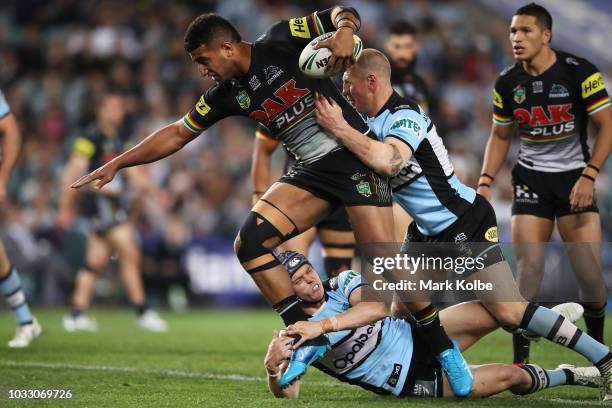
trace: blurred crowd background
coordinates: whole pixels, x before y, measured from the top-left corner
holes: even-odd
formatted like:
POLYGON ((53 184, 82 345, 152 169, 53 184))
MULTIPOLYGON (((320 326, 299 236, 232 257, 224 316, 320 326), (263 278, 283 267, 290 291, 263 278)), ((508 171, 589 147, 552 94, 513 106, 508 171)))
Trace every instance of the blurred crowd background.
MULTIPOLYGON (((109 89, 122 91, 128 98, 126 123, 136 143, 154 130, 184 116, 210 84, 199 77, 197 69, 183 49, 183 35, 189 23, 200 13, 215 11, 233 21, 247 41, 254 41, 271 23, 333 6, 337 1, 238 0, 218 1, 162 1, 24 0, 0 3, 0 86, 18 120, 25 142, 9 188, 11 204, 1 210, 2 229, 11 257, 26 278, 37 303, 64 305, 71 289, 81 234, 57 226, 57 211, 63 170, 75 139, 93 119, 100 96, 109 89)), ((250 164, 255 125, 248 120, 226 119, 200 136, 180 152, 160 162, 145 166, 152 183, 159 187, 159 196, 146 198, 134 193, 130 217, 137 224, 145 257, 143 269, 147 286, 160 303, 166 303, 168 288, 184 288, 187 296, 205 293, 207 301, 223 302, 214 294, 252 291, 252 284, 231 253, 231 243, 251 205, 250 164)), ((359 10, 364 23, 360 35, 368 47, 382 48, 389 22, 404 18, 418 26, 421 48, 416 69, 426 80, 435 99, 430 112, 464 182, 475 185, 491 123, 491 87, 499 71, 512 63, 508 37, 509 14, 495 7, 495 1, 358 0, 346 2, 359 10)), ((511 194, 508 164, 496 181, 495 204, 504 240, 508 242, 511 194)), ((598 180, 598 197, 606 243, 612 233, 612 192, 610 188, 610 163, 598 180)), ((111 275, 97 287, 99 299, 117 292, 116 277, 111 275)), ((612 62, 596 62, 610 85, 612 62)), ((584 56, 582 51, 556 40, 554 46, 584 56)), ((284 158, 280 154, 275 161, 275 174, 279 176, 284 158)), ((612 264, 609 243, 603 263, 612 264)), ((554 31, 571 30, 571 27, 554 26, 554 31)))

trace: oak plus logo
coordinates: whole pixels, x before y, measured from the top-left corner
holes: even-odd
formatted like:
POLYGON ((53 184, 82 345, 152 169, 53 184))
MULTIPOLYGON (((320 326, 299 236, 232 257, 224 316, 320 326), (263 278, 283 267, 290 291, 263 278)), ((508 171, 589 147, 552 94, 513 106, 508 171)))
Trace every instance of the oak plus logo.
POLYGON ((314 106, 314 98, 311 92, 308 88, 300 88, 296 86, 296 81, 292 78, 274 91, 273 94, 274 98, 268 97, 260 105, 261 109, 255 110, 249 114, 251 118, 267 127, 272 122, 276 129, 279 130, 311 111, 314 106))

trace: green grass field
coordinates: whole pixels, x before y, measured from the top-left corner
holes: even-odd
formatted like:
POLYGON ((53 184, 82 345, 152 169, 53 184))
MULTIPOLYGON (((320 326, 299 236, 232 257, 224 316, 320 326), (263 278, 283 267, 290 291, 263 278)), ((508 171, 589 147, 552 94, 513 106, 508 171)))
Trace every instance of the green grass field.
MULTIPOLYGON (((14 329, 12 317, 4 308, 0 324, 0 406, 17 406, 26 405, 43 406, 138 407, 142 406, 203 407, 337 407, 428 406, 529 407, 590 406, 598 405, 599 390, 579 387, 560 387, 527 397, 519 398, 507 393, 486 400, 446 401, 396 399, 392 397, 382 397, 340 382, 311 368, 303 381, 301 398, 297 401, 276 400, 267 392, 262 361, 273 329, 281 325, 273 311, 208 311, 166 315, 171 331, 163 334, 152 334, 139 330, 133 315, 126 311, 93 311, 100 326, 99 333, 66 333, 61 326, 62 311, 36 313, 44 329, 43 336, 28 349, 12 350, 5 346, 14 329), (8 389, 71 389, 74 394, 70 401, 51 400, 19 401, 8 399, 8 389)), ((475 345, 465 356, 471 364, 511 361, 511 339, 507 333, 499 330, 475 345)), ((546 367, 554 367, 564 362, 586 365, 588 361, 572 352, 543 341, 532 345, 532 360, 546 367)), ((606 330, 608 339, 612 334, 612 330, 606 330)))

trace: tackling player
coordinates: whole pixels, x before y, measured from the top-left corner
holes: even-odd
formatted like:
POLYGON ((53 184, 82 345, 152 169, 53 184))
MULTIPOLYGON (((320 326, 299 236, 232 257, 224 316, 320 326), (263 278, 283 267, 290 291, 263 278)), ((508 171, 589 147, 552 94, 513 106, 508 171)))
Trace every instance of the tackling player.
MULTIPOLYGON (((325 270, 328 277, 335 277, 342 271, 350 269, 354 252, 355 240, 346 211, 343 207, 339 207, 312 228, 285 242, 281 245, 283 250, 291 250, 301 253, 307 253, 317 234, 321 243, 321 254, 323 258, 325 270)), ((273 153, 279 146, 278 140, 274 139, 265 127, 260 124, 257 128, 252 158, 251 177, 254 189, 253 198, 253 204, 256 204, 270 186, 270 178, 271 158, 273 153)), ((284 148, 286 156, 283 174, 287 174, 296 162, 294 157, 284 148)))
MULTIPOLYGON (((97 323, 84 313, 89 308, 98 275, 103 272, 114 252, 119 259, 119 271, 130 301, 138 314, 138 323, 141 328, 151 331, 167 331, 167 325, 156 312, 148 308, 140 270, 140 261, 141 257, 134 228, 127 218, 128 209, 126 191, 127 181, 123 175, 99 192, 86 191, 83 197, 82 205, 78 205, 77 191, 68 187, 73 180, 87 171, 92 170, 116 157, 130 145, 129 135, 124 126, 125 106, 123 95, 109 93, 101 97, 98 106, 96 123, 87 128, 83 135, 77 138, 63 177, 65 187, 60 202, 58 222, 65 229, 70 228, 78 211, 88 221, 87 245, 85 266, 79 269, 76 277, 71 312, 63 318, 63 326, 68 332, 97 330, 97 323)), ((139 169, 129 169, 130 182, 144 191, 150 190, 150 183, 144 179, 139 169)))
MULTIPOLYGON (((510 26, 510 39, 516 63, 503 71, 498 78, 493 89, 493 123, 489 140, 486 148, 478 192, 487 199, 491 198, 490 186, 505 159, 516 129, 521 142, 518 160, 512 171, 513 196, 512 217, 512 238, 517 259, 518 281, 521 292, 527 299, 535 299, 543 277, 546 243, 550 238, 556 220, 558 230, 564 242, 571 243, 566 247, 578 281, 585 311, 584 316, 588 333, 602 344, 607 293, 601 270, 601 230, 599 214, 594 197, 594 183, 612 148, 612 108, 601 74, 595 66, 585 59, 551 48, 552 18, 545 8, 532 3, 516 10, 510 26), (587 142, 587 130, 589 117, 597 129, 596 141, 591 156, 587 142)), ((528 361, 529 342, 520 335, 514 335, 514 361, 518 363, 528 361)))
MULTIPOLYGON (((372 289, 361 275, 351 270, 342 272, 339 276, 323 283, 314 269, 303 255, 293 252, 286 252, 281 254, 296 293, 300 298, 305 312, 313 317, 307 322, 299 322, 287 328, 287 335, 312 338, 326 332, 333 346, 332 350, 313 366, 340 380, 380 394, 389 394, 399 397, 453 397, 452 392, 436 358, 427 350, 426 341, 413 331, 414 321, 387 317, 387 308, 382 302, 364 301, 364 292, 372 289)), ((504 364, 489 364, 473 367, 474 385, 469 396, 487 397, 507 390, 522 395, 561 385, 583 385, 598 388, 601 378, 596 367, 579 368, 568 365, 550 371, 531 363, 520 367, 504 364)), ((500 325, 479 302, 468 302, 443 310, 439 316, 446 329, 463 351, 500 325)), ((275 332, 264 361, 270 391, 277 397, 297 398, 300 390, 299 380, 283 390, 279 385, 280 377, 292 348, 293 338, 282 336, 275 332)))
MULTIPOLYGON (((336 30, 331 37, 316 44, 333 50, 325 70, 330 74, 341 72, 353 62, 353 36, 362 23, 357 11, 350 7, 337 6, 304 17, 276 23, 253 44, 243 41, 235 27, 223 17, 213 14, 204 14, 195 19, 187 29, 184 46, 202 75, 212 78, 217 84, 204 93, 197 104, 183 119, 156 131, 135 147, 75 182, 72 187, 79 187, 94 181, 99 188, 111 181, 120 169, 159 160, 177 151, 221 119, 231 116, 247 116, 264 125, 299 161, 290 172, 279 179, 252 208, 235 240, 235 249, 242 266, 251 276, 264 296, 287 325, 306 318, 284 269, 273 252, 278 245, 309 229, 338 206, 346 207, 357 243, 393 243, 393 221, 389 181, 368 168, 353 154, 316 124, 314 115, 315 93, 331 96, 341 105, 350 123, 364 135, 370 130, 358 113, 347 103, 330 78, 318 79, 304 75, 298 67, 299 54, 311 40, 324 33, 336 30)), ((471 389, 471 375, 460 353, 456 352, 440 324, 435 310, 428 300, 407 304, 418 321, 418 330, 430 339, 429 344, 452 374, 451 382, 458 392, 471 389)), ((304 353, 298 353, 281 381, 286 384, 301 376, 310 363, 328 351, 329 343, 325 336, 308 343, 304 353)), ((397 270, 388 273, 390 280, 397 280, 397 270)), ((376 255, 366 252, 370 246, 362 251, 368 260, 376 255)))
POLYGON ((446 150, 431 121, 413 100, 401 98, 392 88, 390 82, 390 68, 387 58, 379 51, 365 48, 355 64, 344 73, 346 96, 358 111, 368 116, 368 121, 378 140, 371 139, 355 130, 345 121, 338 104, 322 96, 317 99, 317 122, 323 127, 330 130, 341 142, 369 166, 381 174, 392 176, 393 196, 414 219, 407 232, 402 250, 414 257, 420 256, 419 244, 429 244, 426 250, 443 251, 437 255, 481 259, 485 268, 468 270, 461 276, 467 280, 478 279, 493 283, 494 291, 475 291, 487 309, 502 325, 527 330, 581 354, 598 367, 604 379, 604 395, 606 400, 612 399, 612 352, 604 345, 595 340, 557 312, 528 302, 521 297, 508 264, 503 257, 497 237, 497 226, 495 213, 489 202, 470 188, 460 183, 455 175, 446 150))
MULTIPOLYGON (((36 318, 31 314, 18 272, 12 265, 6 253, 4 245, 0 241, 0 293, 4 298, 13 311, 18 325, 13 339, 8 342, 10 348, 22 348, 27 346, 42 333, 42 329, 36 318)), ((5 205, 7 198, 7 186, 13 168, 18 158, 21 142, 21 137, 17 122, 2 92, 0 90, 0 133, 2 137, 2 158, 0 166, 0 204, 5 205)))

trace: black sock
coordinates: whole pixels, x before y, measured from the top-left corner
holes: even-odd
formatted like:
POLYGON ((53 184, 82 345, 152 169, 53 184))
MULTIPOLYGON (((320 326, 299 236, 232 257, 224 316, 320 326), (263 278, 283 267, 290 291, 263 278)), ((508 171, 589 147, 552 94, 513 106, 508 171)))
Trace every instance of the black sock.
POLYGON ((586 324, 587 330, 587 334, 594 338, 597 341, 604 344, 604 326, 606 305, 605 303, 603 307, 595 309, 587 307, 585 304, 582 304, 584 308, 584 319, 586 324))
POLYGON ((76 318, 80 316, 83 312, 81 309, 73 308, 70 313, 71 317, 76 318))
POLYGON ((134 305, 134 309, 135 309, 138 315, 138 316, 142 316, 148 308, 146 304, 147 303, 140 305, 134 305))
POLYGON ((513 364, 525 364, 529 363, 530 341, 523 337, 521 334, 513 333, 513 347, 514 357, 513 364))
POLYGON ((310 316, 303 311, 301 307, 299 299, 296 295, 292 295, 275 304, 273 307, 283 320, 286 326, 294 323, 300 321, 307 321, 310 316))
POLYGON ((418 333, 428 344, 433 354, 437 356, 445 350, 450 349, 453 347, 449 338, 441 324, 437 311, 434 306, 431 304, 420 311, 412 314, 416 322, 416 326, 418 333))

